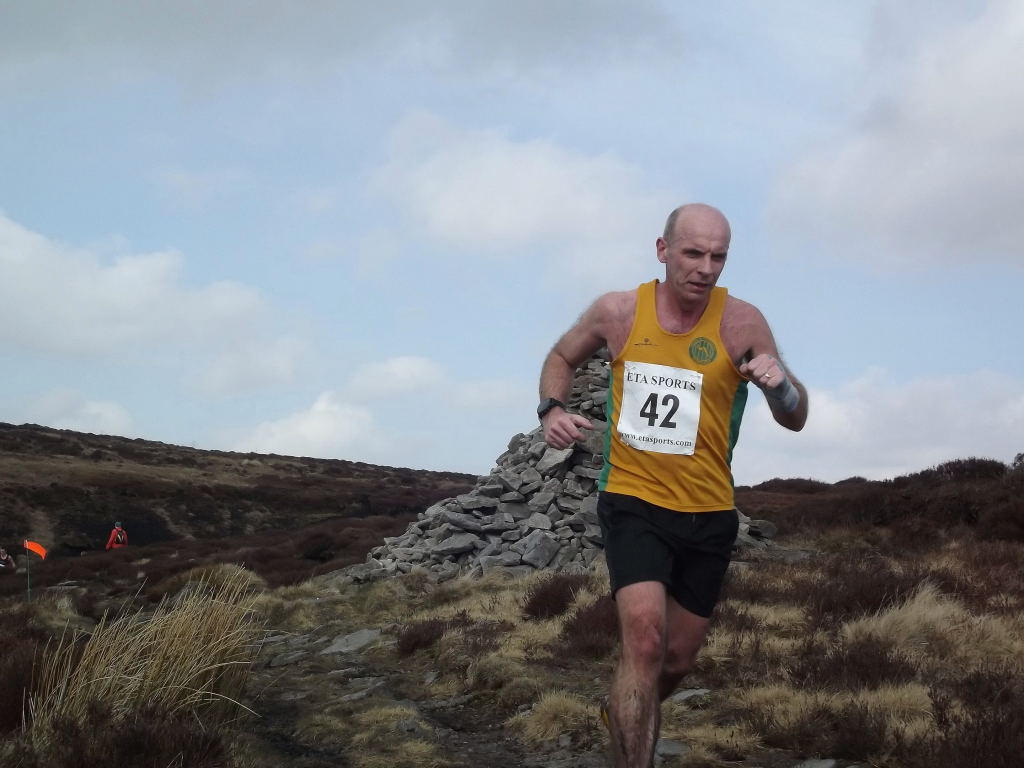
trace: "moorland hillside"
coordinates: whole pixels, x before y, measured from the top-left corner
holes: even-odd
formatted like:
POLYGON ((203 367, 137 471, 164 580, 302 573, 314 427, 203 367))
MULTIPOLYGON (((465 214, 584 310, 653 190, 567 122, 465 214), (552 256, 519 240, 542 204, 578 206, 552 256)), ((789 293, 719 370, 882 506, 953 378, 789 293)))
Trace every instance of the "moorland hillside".
MULTIPOLYGON (((0 762, 34 768, 161 765, 198 768, 461 767, 514 764, 535 768, 596 768, 607 765, 608 739, 597 712, 616 658, 616 620, 601 557, 585 573, 465 576, 439 581, 423 568, 362 585, 327 561, 313 578, 285 577, 285 560, 305 561, 328 542, 366 548, 403 525, 396 517, 354 519, 345 531, 322 524, 306 530, 220 541, 180 540, 75 558, 74 583, 42 585, 27 604, 21 578, 4 577, 11 589, 0 596, 0 623, 5 632, 0 671, 9 695, 0 698, 0 762)), ((1024 456, 1010 466, 987 459, 958 460, 883 482, 852 478, 834 485, 805 479, 774 480, 738 491, 739 505, 779 526, 771 545, 737 550, 706 646, 680 692, 664 704, 657 763, 662 768, 865 768, 983 768, 1017 765, 1024 746, 1024 456)), ((38 563, 40 578, 58 563, 38 563)))
POLYGON ((209 539, 295 529, 335 519, 406 515, 420 511, 435 501, 467 490, 475 479, 470 475, 378 466, 361 462, 204 450, 139 439, 81 433, 38 426, 0 423, 0 545, 12 546, 26 537, 40 540, 57 556, 101 549, 114 520, 123 521, 133 544, 147 544, 182 539, 209 539))

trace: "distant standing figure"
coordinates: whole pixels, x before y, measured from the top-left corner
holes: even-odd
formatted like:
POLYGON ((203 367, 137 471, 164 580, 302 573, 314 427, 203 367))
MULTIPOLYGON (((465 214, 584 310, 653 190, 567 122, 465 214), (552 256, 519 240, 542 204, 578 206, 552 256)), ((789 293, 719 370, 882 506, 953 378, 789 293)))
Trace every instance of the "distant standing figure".
POLYGON ((114 527, 111 532, 106 545, 106 550, 116 549, 126 546, 128 542, 127 535, 120 522, 115 522, 114 527))
POLYGON ((13 558, 4 548, 0 547, 0 575, 7 575, 14 574, 16 570, 16 565, 13 558))

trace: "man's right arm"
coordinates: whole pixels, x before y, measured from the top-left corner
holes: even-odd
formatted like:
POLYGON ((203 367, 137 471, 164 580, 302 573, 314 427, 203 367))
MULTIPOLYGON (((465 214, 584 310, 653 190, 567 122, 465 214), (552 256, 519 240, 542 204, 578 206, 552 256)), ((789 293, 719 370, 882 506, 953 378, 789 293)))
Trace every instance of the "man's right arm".
MULTIPOLYGON (((539 391, 540 399, 554 398, 567 403, 575 370, 585 360, 607 344, 608 329, 616 310, 617 294, 606 294, 595 301, 583 314, 574 326, 557 341, 544 361, 541 373, 539 391)), ((584 438, 580 430, 592 428, 591 422, 581 415, 569 413, 562 408, 555 406, 541 420, 546 442, 553 447, 561 449, 568 447, 575 441, 584 438)))

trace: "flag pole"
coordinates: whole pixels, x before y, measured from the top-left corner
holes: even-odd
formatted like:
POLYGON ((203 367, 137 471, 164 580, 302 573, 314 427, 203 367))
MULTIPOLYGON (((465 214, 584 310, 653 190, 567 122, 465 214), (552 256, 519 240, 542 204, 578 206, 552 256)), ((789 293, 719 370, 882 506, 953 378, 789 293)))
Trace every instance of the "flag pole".
POLYGON ((27 576, 27 602, 31 603, 31 557, 27 552, 25 558, 26 562, 27 576))

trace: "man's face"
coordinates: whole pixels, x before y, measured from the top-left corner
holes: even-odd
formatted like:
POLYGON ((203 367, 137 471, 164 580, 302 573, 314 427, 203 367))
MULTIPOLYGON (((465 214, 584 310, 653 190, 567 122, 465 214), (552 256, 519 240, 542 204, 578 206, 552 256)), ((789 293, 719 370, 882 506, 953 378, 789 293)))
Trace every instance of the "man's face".
POLYGON ((677 220, 674 235, 669 241, 659 237, 657 244, 658 259, 666 265, 666 283, 683 303, 701 304, 706 302, 725 265, 730 239, 728 224, 720 217, 709 215, 699 215, 677 220))

